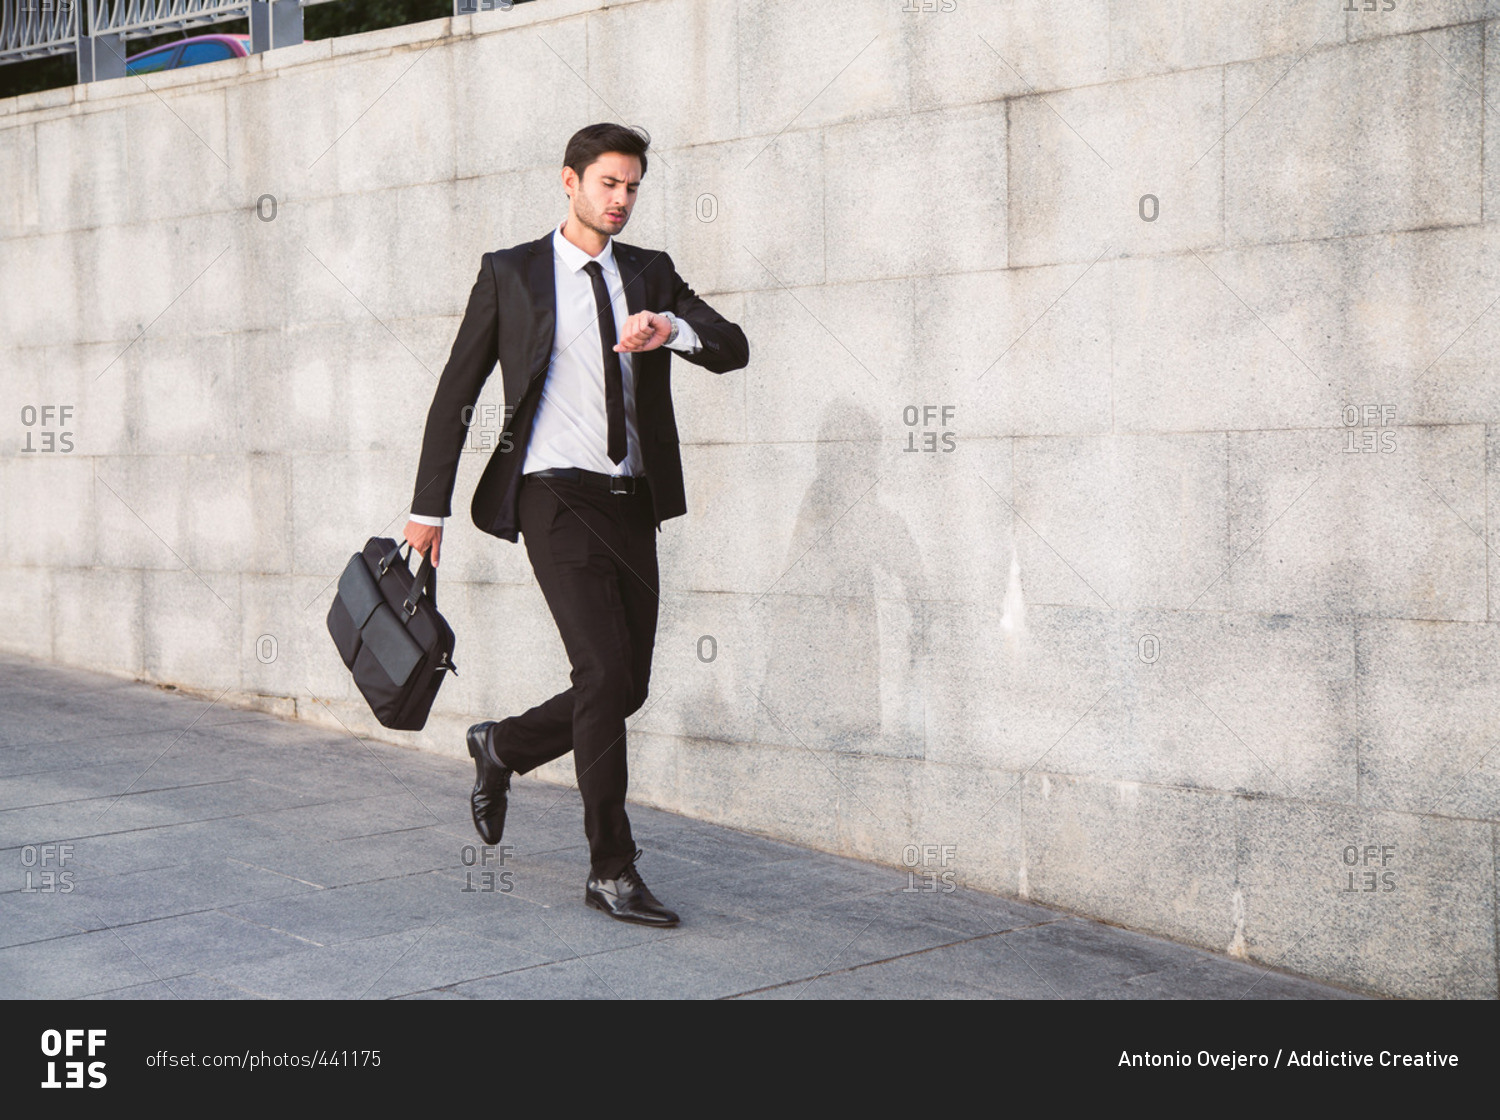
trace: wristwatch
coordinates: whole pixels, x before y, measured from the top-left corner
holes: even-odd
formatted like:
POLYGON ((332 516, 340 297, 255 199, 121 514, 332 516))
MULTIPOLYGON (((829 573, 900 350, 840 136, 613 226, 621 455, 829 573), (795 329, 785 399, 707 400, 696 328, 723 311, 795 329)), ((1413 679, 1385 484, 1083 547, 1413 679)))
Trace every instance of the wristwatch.
POLYGON ((671 329, 669 334, 662 345, 669 346, 677 339, 680 329, 680 323, 676 316, 669 313, 664 313, 664 315, 671 323, 671 329))

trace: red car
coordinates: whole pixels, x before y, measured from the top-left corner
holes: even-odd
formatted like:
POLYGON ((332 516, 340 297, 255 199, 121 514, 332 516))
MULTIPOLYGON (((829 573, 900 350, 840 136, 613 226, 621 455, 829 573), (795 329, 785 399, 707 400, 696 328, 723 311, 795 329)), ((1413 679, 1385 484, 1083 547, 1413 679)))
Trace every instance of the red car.
POLYGON ((250 55, 250 37, 245 35, 210 34, 185 39, 148 50, 127 59, 126 75, 143 74, 213 62, 250 55))

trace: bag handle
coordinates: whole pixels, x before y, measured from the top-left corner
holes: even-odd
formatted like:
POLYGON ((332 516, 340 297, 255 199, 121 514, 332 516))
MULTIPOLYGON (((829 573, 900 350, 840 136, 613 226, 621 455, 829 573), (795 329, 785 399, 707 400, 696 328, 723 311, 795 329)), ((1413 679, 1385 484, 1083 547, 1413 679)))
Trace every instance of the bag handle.
POLYGON ((436 572, 427 553, 420 553, 422 559, 406 599, 403 604, 406 619, 413 617, 416 612, 418 603, 424 590, 432 604, 436 609, 436 572))
POLYGON ((408 549, 407 563, 409 559, 411 545, 409 541, 403 541, 382 558, 378 565, 377 580, 384 577, 387 571, 393 564, 395 560, 399 555, 403 547, 408 549))
MULTIPOLYGON (((415 615, 421 596, 425 590, 432 605, 436 608, 436 572, 427 553, 419 553, 422 559, 403 604, 403 622, 415 615)), ((409 550, 403 561, 408 567, 412 548, 411 542, 403 541, 382 558, 378 565, 377 579, 382 578, 400 555, 402 548, 409 550)))

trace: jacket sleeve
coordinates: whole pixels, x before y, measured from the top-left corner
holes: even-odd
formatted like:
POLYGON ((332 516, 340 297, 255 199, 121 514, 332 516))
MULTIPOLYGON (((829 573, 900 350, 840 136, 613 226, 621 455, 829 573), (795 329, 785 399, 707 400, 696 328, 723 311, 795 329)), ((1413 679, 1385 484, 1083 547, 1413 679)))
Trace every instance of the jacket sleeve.
POLYGON ((496 285, 489 253, 485 253, 451 352, 439 380, 427 417, 411 512, 434 517, 451 516, 451 496, 455 482, 459 458, 481 389, 496 365, 498 354, 499 320, 496 285))
POLYGON ((669 275, 669 295, 667 305, 661 310, 668 311, 688 321, 702 344, 700 349, 693 353, 673 351, 674 356, 699 365, 717 373, 727 372, 745 367, 749 361, 748 342, 741 328, 726 319, 693 291, 678 274, 669 256, 663 253, 669 275))

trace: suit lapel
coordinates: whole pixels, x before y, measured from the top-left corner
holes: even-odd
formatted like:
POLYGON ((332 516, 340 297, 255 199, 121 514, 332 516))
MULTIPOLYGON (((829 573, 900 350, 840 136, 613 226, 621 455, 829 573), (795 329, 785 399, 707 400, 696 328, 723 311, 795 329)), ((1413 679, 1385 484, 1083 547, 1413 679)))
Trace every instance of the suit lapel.
MULTIPOLYGON (((667 350, 659 348, 651 351, 638 352, 632 356, 632 366, 635 373, 634 385, 637 419, 643 437, 649 439, 656 426, 660 406, 659 398, 666 389, 667 350)), ((616 242, 614 248, 622 279, 629 313, 633 315, 644 310, 656 310, 647 279, 647 267, 661 254, 616 242)))
POLYGON ((532 306, 532 333, 529 347, 530 363, 527 384, 544 374, 549 366, 556 332, 556 292, 552 233, 532 242, 527 275, 527 284, 532 306))
POLYGON ((624 245, 616 241, 614 245, 615 260, 620 271, 629 313, 633 315, 648 308, 645 288, 644 267, 644 257, 641 251, 632 246, 624 245))

